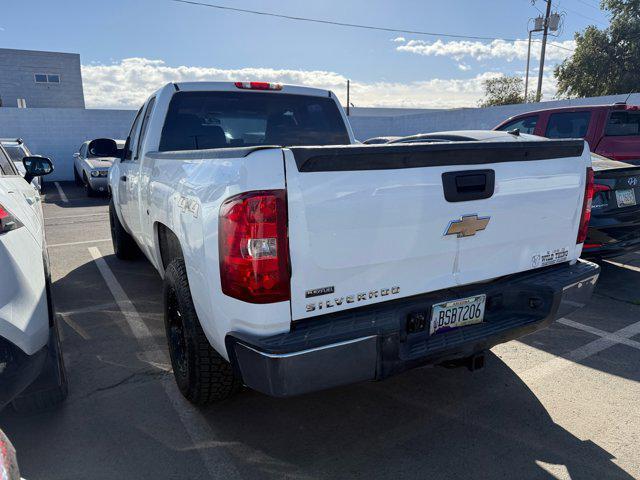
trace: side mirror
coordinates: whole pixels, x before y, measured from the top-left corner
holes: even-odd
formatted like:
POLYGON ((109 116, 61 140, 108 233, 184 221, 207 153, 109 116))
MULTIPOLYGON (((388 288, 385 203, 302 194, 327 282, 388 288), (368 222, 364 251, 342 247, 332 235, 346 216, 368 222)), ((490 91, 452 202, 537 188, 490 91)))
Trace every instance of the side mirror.
POLYGON ((74 153, 73 156, 74 158, 78 158, 80 157, 80 153, 78 152, 74 153))
POLYGON ((23 157, 22 161, 26 172, 24 177, 28 184, 36 177, 47 175, 53 172, 54 168, 50 159, 45 157, 33 156, 23 157))
POLYGON ((118 156, 118 150, 116 142, 112 139, 100 138, 91 141, 88 146, 88 150, 91 155, 98 157, 114 157, 118 156))

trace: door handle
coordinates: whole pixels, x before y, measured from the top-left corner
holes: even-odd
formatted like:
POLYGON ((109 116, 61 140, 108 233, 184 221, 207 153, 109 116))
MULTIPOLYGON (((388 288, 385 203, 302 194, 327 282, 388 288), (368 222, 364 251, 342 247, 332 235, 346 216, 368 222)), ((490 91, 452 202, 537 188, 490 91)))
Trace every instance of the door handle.
POLYGON ((125 182, 126 182, 127 178, 126 175, 122 175, 120 178, 120 181, 125 182))
POLYGON ((495 171, 489 169, 485 170, 475 170, 446 172, 442 174, 442 179, 445 199, 449 202, 471 201, 489 198, 494 194, 495 184, 495 171))

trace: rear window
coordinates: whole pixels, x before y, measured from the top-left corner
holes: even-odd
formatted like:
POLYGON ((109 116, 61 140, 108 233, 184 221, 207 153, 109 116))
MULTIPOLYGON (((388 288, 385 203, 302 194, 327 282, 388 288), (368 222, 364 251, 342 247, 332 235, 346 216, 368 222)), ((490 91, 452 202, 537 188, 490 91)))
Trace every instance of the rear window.
POLYGON ((522 133, 529 134, 533 134, 538 120, 538 115, 533 115, 514 120, 498 128, 497 130, 502 131, 508 131, 512 130, 517 129, 522 133))
POLYGON ((549 138, 584 138, 587 132, 591 114, 589 111, 582 111, 580 112, 573 112, 555 113, 550 115, 546 130, 545 136, 549 138))
POLYGON ((267 145, 297 146, 304 145, 337 145, 350 143, 347 131, 335 101, 329 98, 299 95, 251 92, 177 92, 172 98, 162 132, 159 151, 241 147, 267 145))
POLYGON ((635 136, 640 135, 640 112, 618 111, 620 112, 611 112, 605 131, 605 136, 635 136))

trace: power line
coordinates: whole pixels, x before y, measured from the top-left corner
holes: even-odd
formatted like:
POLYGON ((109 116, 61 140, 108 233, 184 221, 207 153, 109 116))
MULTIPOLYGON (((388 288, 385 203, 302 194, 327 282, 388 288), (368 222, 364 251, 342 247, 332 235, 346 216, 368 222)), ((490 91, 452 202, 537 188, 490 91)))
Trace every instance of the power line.
POLYGON ((585 5, 595 9, 599 11, 601 11, 600 7, 587 2, 588 1, 582 0, 576 0, 579 2, 585 5))
POLYGON ((582 17, 588 20, 592 21, 601 26, 606 26, 606 24, 600 20, 594 18, 583 14, 577 11, 570 9, 566 7, 562 7, 566 10, 572 13, 582 17))
MULTIPOLYGON (((169 0, 176 3, 200 6, 241 13, 245 13, 264 16, 280 18, 290 20, 332 25, 346 27, 408 34, 465 39, 482 40, 489 40, 518 41, 519 39, 484 36, 452 34, 392 28, 327 20, 321 19, 302 17, 240 8, 201 2, 193 0, 169 0)), ((570 51, 574 50, 563 46, 549 43, 548 45, 570 51)))

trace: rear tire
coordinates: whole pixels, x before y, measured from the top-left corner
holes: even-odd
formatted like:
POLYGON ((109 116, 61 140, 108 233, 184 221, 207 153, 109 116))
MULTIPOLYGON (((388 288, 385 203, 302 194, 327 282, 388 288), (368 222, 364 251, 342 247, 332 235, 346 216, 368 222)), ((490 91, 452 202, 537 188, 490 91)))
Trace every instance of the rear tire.
POLYGON ((225 400, 235 395, 242 385, 240 379, 235 373, 232 367, 210 344, 201 326, 194 308, 183 259, 176 259, 171 262, 165 272, 163 293, 164 303, 164 322, 175 379, 179 389, 185 398, 194 404, 203 405, 225 400))
POLYGON ((109 212, 110 228, 113 247, 116 257, 123 260, 129 260, 137 258, 140 254, 140 251, 137 245, 131 236, 126 231, 120 222, 115 209, 113 198, 109 202, 109 212))
POLYGON ((27 414, 49 410, 61 404, 66 398, 68 394, 68 382, 57 325, 54 325, 49 347, 48 356, 43 371, 34 384, 18 397, 12 401, 12 405, 15 411, 22 414, 27 414), (39 384, 46 385, 46 387, 39 386, 39 384))

